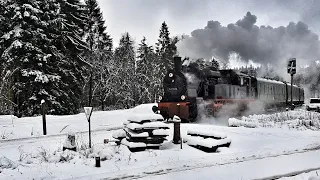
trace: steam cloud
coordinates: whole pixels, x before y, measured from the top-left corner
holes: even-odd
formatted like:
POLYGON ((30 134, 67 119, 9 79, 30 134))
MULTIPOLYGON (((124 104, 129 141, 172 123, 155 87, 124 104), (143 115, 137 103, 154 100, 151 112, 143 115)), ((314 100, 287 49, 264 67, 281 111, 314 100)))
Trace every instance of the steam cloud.
POLYGON ((257 17, 249 12, 243 18, 234 23, 228 24, 226 27, 221 25, 221 23, 217 21, 208 21, 207 26, 202 29, 197 29, 191 32, 191 36, 186 36, 183 40, 178 43, 178 48, 180 55, 195 58, 204 58, 209 59, 213 56, 218 57, 220 61, 228 62, 229 53, 235 52, 239 54, 242 60, 257 62, 261 64, 269 64, 277 66, 280 62, 283 67, 289 58, 293 57, 297 58, 298 65, 304 65, 316 60, 320 57, 320 47, 318 35, 312 32, 305 23, 299 21, 298 23, 290 22, 286 27, 282 26, 276 28, 269 26, 259 26, 255 25, 257 21, 257 17))

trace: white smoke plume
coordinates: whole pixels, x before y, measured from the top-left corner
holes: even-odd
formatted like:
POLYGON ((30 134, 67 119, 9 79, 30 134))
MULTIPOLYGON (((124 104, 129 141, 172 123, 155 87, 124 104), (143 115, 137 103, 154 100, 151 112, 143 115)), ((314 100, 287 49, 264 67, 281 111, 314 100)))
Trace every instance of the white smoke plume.
POLYGON ((209 59, 213 56, 217 57, 221 61, 227 62, 231 53, 238 53, 242 60, 247 61, 252 60, 250 61, 264 65, 270 64, 275 67, 281 67, 283 72, 279 74, 284 74, 287 60, 292 57, 297 58, 297 66, 304 65, 316 60, 320 57, 320 45, 318 35, 308 29, 308 25, 300 21, 296 23, 291 21, 287 26, 274 27, 268 26, 260 26, 255 25, 257 21, 257 17, 249 12, 246 15, 235 23, 228 24, 227 26, 222 26, 219 21, 208 21, 207 26, 203 28, 192 31, 190 36, 186 36, 177 44, 180 55, 192 58, 204 58, 209 59))

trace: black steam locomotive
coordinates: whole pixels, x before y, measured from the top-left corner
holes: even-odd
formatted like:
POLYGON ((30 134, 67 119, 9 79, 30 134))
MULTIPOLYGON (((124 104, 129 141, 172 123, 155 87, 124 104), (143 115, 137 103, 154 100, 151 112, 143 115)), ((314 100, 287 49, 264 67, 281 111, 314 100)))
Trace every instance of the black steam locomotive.
MULTIPOLYGON (((163 81, 164 95, 159 97, 158 107, 154 107, 153 110, 161 114, 166 119, 172 118, 174 115, 178 115, 182 120, 189 121, 195 121, 198 115, 199 104, 205 104, 205 108, 211 112, 214 116, 224 105, 236 104, 245 109, 249 104, 257 101, 261 102, 266 106, 285 106, 290 104, 291 100, 291 85, 285 82, 253 77, 234 70, 219 70, 213 67, 209 67, 202 70, 192 66, 182 71, 181 57, 174 57, 174 69, 168 71, 163 81)), ((304 103, 304 89, 294 85, 292 91, 293 103, 297 105, 304 103)))

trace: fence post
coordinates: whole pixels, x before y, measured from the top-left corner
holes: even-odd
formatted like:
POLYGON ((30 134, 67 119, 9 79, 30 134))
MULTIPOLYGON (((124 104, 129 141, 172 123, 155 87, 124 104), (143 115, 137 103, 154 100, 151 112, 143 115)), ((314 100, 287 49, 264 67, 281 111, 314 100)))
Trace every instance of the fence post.
POLYGON ((43 135, 46 135, 47 134, 46 125, 46 113, 45 104, 45 100, 42 99, 41 102, 42 115, 43 127, 43 135))

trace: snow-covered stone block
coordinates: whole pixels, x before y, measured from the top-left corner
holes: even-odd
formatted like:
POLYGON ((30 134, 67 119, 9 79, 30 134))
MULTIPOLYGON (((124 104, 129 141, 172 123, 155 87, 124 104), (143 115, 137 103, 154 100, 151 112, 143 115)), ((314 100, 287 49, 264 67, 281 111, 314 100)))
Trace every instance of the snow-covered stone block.
POLYGON ((149 133, 147 132, 137 133, 127 128, 125 128, 125 132, 126 132, 129 138, 145 138, 149 137, 149 133))
POLYGON ((217 139, 208 138, 204 138, 199 136, 188 136, 184 138, 184 141, 189 145, 200 149, 207 152, 216 152, 216 150, 220 147, 229 147, 231 143, 231 138, 226 138, 217 140, 217 139))
POLYGON ((122 139, 121 143, 124 145, 128 146, 130 148, 143 148, 147 147, 146 143, 138 142, 130 142, 126 139, 122 139))
POLYGON ((199 130, 195 129, 189 129, 187 132, 187 134, 192 136, 193 135, 204 137, 210 137, 216 139, 223 139, 227 137, 227 135, 223 133, 208 131, 199 130))
POLYGON ((132 130, 150 129, 169 129, 169 126, 166 124, 162 122, 146 122, 148 123, 141 124, 133 123, 129 123, 126 127, 132 130))
POLYGON ((159 114, 150 113, 146 114, 134 114, 129 117, 128 120, 130 122, 141 123, 139 124, 146 122, 162 121, 164 120, 162 116, 159 114))
POLYGON ((156 129, 152 131, 152 134, 155 136, 168 136, 169 135, 169 131, 164 129, 156 129))

